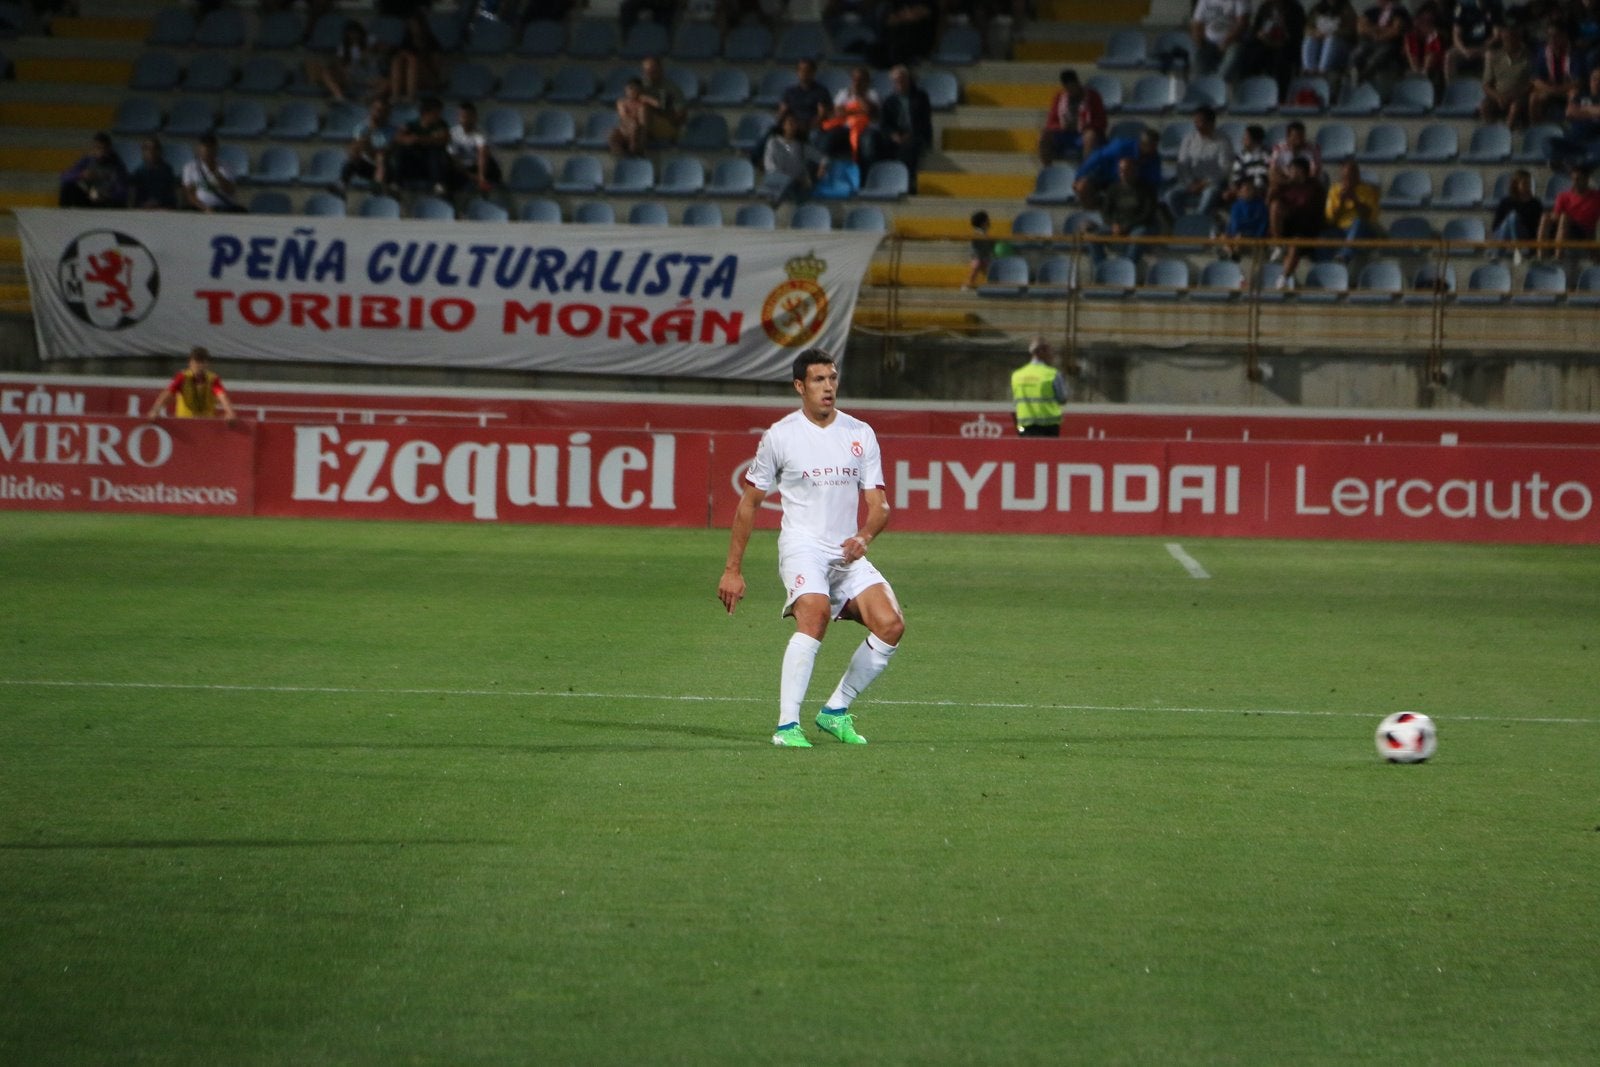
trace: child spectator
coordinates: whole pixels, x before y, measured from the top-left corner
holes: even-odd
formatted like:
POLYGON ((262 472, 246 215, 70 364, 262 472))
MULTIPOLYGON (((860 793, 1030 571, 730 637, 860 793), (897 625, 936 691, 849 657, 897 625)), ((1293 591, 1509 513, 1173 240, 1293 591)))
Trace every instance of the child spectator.
POLYGON ((768 140, 763 162, 766 178, 762 187, 763 192, 775 205, 787 197, 800 201, 807 199, 819 175, 824 156, 802 136, 800 118, 792 113, 785 115, 777 135, 768 140))
POLYGON ((618 121, 609 138, 609 145, 613 154, 620 156, 640 156, 644 154, 647 128, 647 106, 643 96, 643 82, 638 78, 630 78, 625 84, 622 95, 618 98, 615 105, 618 121))
POLYGON ((1235 156, 1231 173, 1229 190, 1224 194, 1224 202, 1230 204, 1237 198, 1240 182, 1248 182, 1256 187, 1258 193, 1264 197, 1269 184, 1271 172, 1271 155, 1265 145, 1265 129, 1256 123, 1246 127, 1243 137, 1243 143, 1235 156))
POLYGON ((1240 242, 1244 239, 1258 239, 1268 237, 1270 225, 1268 207, 1263 197, 1264 187, 1247 178, 1242 178, 1234 185, 1234 198, 1229 213, 1225 234, 1230 239, 1221 255, 1236 261, 1240 258, 1240 242))
POLYGON ((970 222, 973 232, 969 272, 962 288, 973 288, 984 281, 995 254, 995 242, 989 238, 990 218, 986 211, 978 210, 971 215, 970 222))

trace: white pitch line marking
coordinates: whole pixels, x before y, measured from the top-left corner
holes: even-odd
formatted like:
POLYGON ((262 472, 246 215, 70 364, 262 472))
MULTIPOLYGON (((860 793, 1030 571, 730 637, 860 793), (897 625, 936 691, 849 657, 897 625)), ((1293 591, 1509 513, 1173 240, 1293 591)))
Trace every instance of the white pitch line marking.
MULTIPOLYGON (((82 688, 271 693, 391 696, 446 696, 462 698, 498 697, 582 700, 647 701, 682 703, 751 703, 750 697, 705 695, 499 689, 400 688, 157 682, 121 682, 78 680, 0 679, 0 686, 23 688, 82 688)), ((934 700, 873 700, 872 704, 890 707, 950 707, 989 710, 1174 713, 1217 715, 1265 715, 1299 717, 1337 717, 1372 718, 1374 711, 1321 711, 1308 709, 1213 707, 1170 705, 1112 705, 934 700)), ((1600 725, 1600 719, 1463 714, 1436 717, 1456 721, 1539 724, 1600 725)))
POLYGON ((1207 579, 1211 577, 1201 564, 1186 552, 1180 544, 1168 542, 1165 546, 1168 552, 1185 570, 1193 579, 1207 579))

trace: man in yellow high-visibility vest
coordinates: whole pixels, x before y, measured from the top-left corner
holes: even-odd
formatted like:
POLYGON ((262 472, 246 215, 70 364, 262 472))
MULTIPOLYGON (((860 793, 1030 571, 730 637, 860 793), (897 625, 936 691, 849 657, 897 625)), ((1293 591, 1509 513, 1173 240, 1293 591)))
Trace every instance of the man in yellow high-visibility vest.
POLYGON ((1030 361, 1012 373, 1011 383, 1019 436, 1060 437, 1062 406, 1069 396, 1064 376, 1053 364, 1051 346, 1043 337, 1036 337, 1030 345, 1030 361))

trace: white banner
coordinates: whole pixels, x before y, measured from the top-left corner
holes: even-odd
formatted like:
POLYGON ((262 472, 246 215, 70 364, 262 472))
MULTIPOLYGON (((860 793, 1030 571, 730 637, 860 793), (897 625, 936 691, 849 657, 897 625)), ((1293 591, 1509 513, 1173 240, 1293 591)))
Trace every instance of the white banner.
POLYGON ((842 354, 860 285, 880 235, 685 227, 573 226, 18 208, 18 222, 42 353, 46 359, 179 354, 200 343, 222 358, 505 368, 589 373, 783 380, 795 353, 813 346, 842 354))

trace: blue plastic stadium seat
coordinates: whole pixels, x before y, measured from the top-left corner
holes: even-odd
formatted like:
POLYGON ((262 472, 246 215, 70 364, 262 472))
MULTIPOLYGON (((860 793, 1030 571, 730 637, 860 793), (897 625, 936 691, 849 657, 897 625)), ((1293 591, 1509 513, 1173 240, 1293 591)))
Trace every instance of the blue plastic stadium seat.
POLYGON ((330 186, 339 180, 341 169, 346 156, 345 150, 337 148, 324 148, 314 152, 302 170, 298 181, 301 186, 322 187, 330 186))
POLYGON ((358 217, 367 218, 397 219, 401 217, 401 208, 399 202, 394 198, 384 195, 370 195, 363 200, 358 209, 358 217))
POLYGON ((1440 238, 1446 242, 1449 254, 1456 257, 1478 256, 1482 255, 1482 249, 1474 245, 1487 240, 1487 229, 1484 219, 1476 215, 1468 215, 1455 217, 1447 220, 1441 231, 1440 238))
POLYGON ((1483 88, 1480 80, 1475 78, 1459 78, 1446 86, 1445 92, 1434 109, 1434 115, 1445 118, 1471 118, 1476 115, 1483 98, 1483 88))
POLYGON ((193 57, 184 73, 182 88, 186 93, 212 93, 224 91, 232 85, 235 75, 235 70, 232 57, 224 52, 202 52, 193 57))
POLYGON ((548 58, 561 55, 566 51, 567 34, 565 25, 559 21, 547 20, 533 20, 525 26, 517 48, 517 53, 525 57, 548 58))
POLYGON ((535 155, 521 155, 514 160, 507 181, 508 188, 514 193, 544 193, 552 187, 553 179, 548 165, 543 158, 535 155))
POLYGON ((1512 147, 1511 133, 1506 126, 1497 123, 1476 127, 1470 138, 1466 151, 1462 153, 1460 158, 1462 163, 1488 164, 1504 162, 1510 158, 1512 147))
POLYGON ((727 151, 729 147, 729 130, 727 120, 722 114, 712 111, 698 111, 691 114, 680 134, 678 144, 682 150, 714 154, 727 151))
POLYGON ((1435 105, 1435 92, 1433 84, 1427 77, 1405 77, 1395 84, 1388 100, 1382 110, 1385 115, 1401 117, 1417 117, 1432 111, 1435 105))
POLYGON ((1085 82, 1086 88, 1091 88, 1100 93, 1104 107, 1108 113, 1115 112, 1121 109, 1123 102, 1123 86, 1120 76, 1106 73, 1098 73, 1089 76, 1085 82))
POLYGON ((1074 186, 1075 168, 1069 164, 1057 162, 1049 165, 1039 171, 1037 175, 1033 192, 1028 195, 1027 200, 1029 204, 1046 206, 1063 205, 1073 202, 1075 198, 1074 186))
POLYGON ((1496 304, 1504 302, 1511 293, 1511 278, 1509 270, 1501 263, 1487 263, 1474 268, 1469 275, 1466 290, 1458 294, 1457 301, 1462 304, 1496 304))
POLYGON ((243 12, 230 7, 220 7, 204 15, 197 25, 192 43, 196 48, 233 50, 242 48, 246 41, 247 27, 243 12))
POLYGON ((776 216, 771 206, 763 203, 742 204, 737 210, 734 221, 734 226, 752 229, 771 230, 776 229, 776 216))
POLYGON ((537 198, 525 201, 519 213, 520 220, 524 222, 554 224, 558 224, 563 221, 560 205, 551 199, 537 198))
POLYGON ((256 52, 298 50, 305 35, 305 20, 298 12, 290 10, 266 12, 261 19, 253 46, 256 52))
POLYGON ((537 101, 543 94, 545 86, 545 75, 541 68, 531 63, 518 63, 508 69, 501 81, 497 99, 504 103, 525 103, 537 101))
POLYGON ((1235 89, 1229 110, 1231 114, 1242 116, 1257 116, 1266 114, 1276 109, 1279 103, 1279 90, 1276 80, 1266 75, 1254 75, 1241 80, 1235 89))
POLYGON ((1023 294, 1029 282, 1029 268, 1026 259, 1020 256, 996 256, 990 263, 985 282, 977 287, 979 297, 1019 297, 1023 294))
POLYGON ((307 101, 288 101, 280 107, 266 131, 266 136, 276 140, 304 141, 313 139, 318 134, 320 119, 317 108, 307 101))
POLYGON ((144 136, 154 134, 160 129, 162 118, 160 105, 154 99, 143 97, 127 97, 119 104, 112 123, 111 132, 123 136, 144 136))
POLYGON ((1208 106, 1218 111, 1225 110, 1228 102, 1228 86, 1218 74, 1194 76, 1187 83, 1181 96, 1174 106, 1174 110, 1183 114, 1191 114, 1203 107, 1208 106))
POLYGON ((928 94, 930 107, 933 111, 946 111, 954 109, 960 101, 960 84, 956 75, 952 72, 940 70, 929 70, 922 74, 919 80, 920 86, 928 94))
POLYGON ((1439 195, 1433 200, 1433 207, 1437 209, 1458 210, 1472 210, 1482 205, 1484 198, 1484 191, 1481 173, 1475 170, 1450 170, 1445 175, 1439 195))
POLYGON ((552 103, 585 103, 594 98, 599 84, 592 67, 569 64, 557 69, 550 81, 545 93, 545 99, 552 103))
POLYGON ((909 171, 905 164, 897 160, 881 160, 873 164, 857 196, 862 199, 873 200, 897 200, 909 194, 910 188, 909 171))
POLYGON ((1421 246, 1431 243, 1437 239, 1432 226, 1426 217, 1414 215, 1397 217, 1387 224, 1387 235, 1390 240, 1410 240, 1417 243, 1409 251, 1416 252, 1421 251, 1421 246))
POLYGON ((705 194, 712 197, 728 198, 748 196, 754 192, 756 181, 755 169, 749 160, 741 157, 719 160, 713 167, 711 176, 705 187, 705 194))
POLYGON ((196 138, 210 131, 215 127, 217 113, 216 102, 208 97, 183 97, 174 102, 168 113, 163 129, 164 135, 170 138, 196 138))
POLYGON ((301 169, 298 153, 293 149, 283 146, 272 146, 263 150, 252 168, 251 181, 255 184, 271 184, 286 185, 293 184, 299 180, 301 169))
POLYGON ((441 221, 450 221, 455 219, 455 209, 449 202, 441 198, 433 196, 422 196, 417 198, 412 207, 411 217, 424 220, 441 221))
POLYGON ((647 56, 661 56, 667 54, 671 45, 667 28, 663 24, 652 21, 639 20, 633 24, 619 46, 618 53, 623 59, 640 60, 647 56))
POLYGON ((1106 69, 1138 69, 1147 65, 1147 43, 1144 33, 1138 30, 1114 30, 1108 38, 1105 50, 1098 62, 1099 66, 1106 69))
POLYGON ((289 68, 278 58, 271 56, 253 56, 244 63, 234 88, 236 92, 266 95, 280 93, 288 83, 290 76, 289 68))
MULTIPOLYGON (((612 196, 634 196, 651 191, 655 184, 654 164, 647 158, 625 157, 617 160, 614 164, 611 178, 602 186, 606 194, 612 196)), ((559 182, 556 188, 561 191, 559 182)))
POLYGON ((1023 238, 1049 238, 1054 236, 1054 222, 1048 211, 1037 208, 1029 208, 1019 213, 1013 220, 1011 226, 1012 244, 1024 244, 1023 238))
POLYGON ((586 155, 568 157, 563 163, 558 177, 552 186, 555 192, 567 195, 582 195, 597 193, 604 183, 603 168, 598 158, 586 155))
POLYGON ((1342 122, 1326 122, 1316 130, 1315 140, 1319 147, 1325 166, 1333 166, 1344 159, 1353 156, 1357 150, 1354 131, 1350 126, 1342 122))
POLYGON ((288 215, 293 213, 292 201, 288 194, 277 190, 255 192, 248 203, 247 207, 249 214, 278 215, 288 215))
MULTIPOLYGON (((706 190, 706 177, 704 162, 696 157, 678 157, 669 160, 664 164, 660 181, 656 184, 655 193, 660 196, 686 197, 699 195, 706 190)), ((739 160, 749 167, 748 160, 739 160)))
POLYGON ((515 146, 522 143, 526 135, 525 124, 520 113, 512 108, 498 107, 491 110, 484 117, 482 129, 485 136, 490 144, 502 147, 515 146))
POLYGON ((828 231, 833 228, 831 213, 825 205, 812 203, 798 205, 791 216, 790 225, 791 229, 828 231))
POLYGON ((494 96, 495 78, 493 71, 483 63, 471 61, 465 61, 452 64, 444 94, 450 98, 478 100, 494 96))
POLYGON ((331 103, 324 113, 320 139, 324 141, 347 142, 353 138, 355 129, 365 119, 365 111, 353 104, 347 101, 331 103))
POLYGON ((535 114, 532 125, 524 139, 526 144, 533 147, 558 149, 571 146, 576 138, 576 124, 572 114, 565 110, 543 110, 535 114))
POLYGON ((724 224, 722 209, 720 205, 713 203, 691 203, 685 208, 681 220, 683 225, 704 227, 721 228, 724 224))
POLYGON ((969 23, 958 23, 947 26, 939 41, 932 58, 933 63, 948 66, 974 65, 982 56, 983 40, 977 29, 969 23))
POLYGON ((1459 153, 1459 134, 1455 125, 1444 123, 1435 123, 1424 127, 1419 133, 1416 141, 1409 154, 1409 159, 1415 163, 1444 163, 1453 161, 1459 153))
POLYGON ((729 30, 723 43, 723 58, 729 63, 756 64, 765 62, 771 57, 773 45, 772 33, 766 27, 756 24, 743 24, 729 30))
POLYGON ((1243 271, 1239 264, 1231 260, 1213 260, 1205 264, 1201 271, 1198 286, 1190 291, 1190 299, 1212 302, 1228 301, 1237 297, 1243 288, 1243 271))
POLYGON ((701 98, 701 103, 708 107, 739 107, 750 99, 752 91, 748 74, 742 68, 722 66, 715 69, 709 74, 701 98))
POLYGON ((1367 83, 1346 84, 1342 92, 1340 100, 1328 109, 1331 115, 1343 117, 1363 117, 1375 115, 1381 110, 1381 99, 1375 87, 1367 83))
POLYGON ((750 101, 752 105, 760 107, 773 107, 779 103, 783 94, 795 81, 793 72, 781 68, 768 70, 760 77, 750 101))
POLYGON ((324 192, 317 192, 308 197, 303 206, 302 211, 304 215, 316 217, 342 217, 347 214, 345 202, 343 198, 324 192))
POLYGON ((618 25, 614 21, 591 18, 583 18, 574 22, 569 29, 566 54, 574 58, 590 60, 611 58, 616 54, 618 46, 618 25))
POLYGON ((1364 163, 1392 163, 1406 157, 1408 151, 1407 136, 1403 127, 1393 123, 1382 123, 1369 128, 1363 146, 1356 156, 1357 161, 1364 163))
POLYGON ((792 22, 781 30, 773 50, 773 59, 778 63, 792 65, 803 59, 821 60, 827 55, 829 48, 825 31, 821 22, 792 22))
POLYGON ((196 20, 194 14, 186 8, 170 7, 158 11, 152 21, 151 31, 144 42, 149 45, 163 47, 187 47, 192 43, 196 30, 196 20))
POLYGON ((1431 304, 1442 298, 1447 299, 1455 294, 1457 287, 1457 276, 1453 266, 1445 263, 1442 268, 1435 263, 1427 262, 1418 267, 1412 278, 1409 290, 1402 295, 1401 302, 1408 305, 1431 304))
POLYGON ((864 205, 851 208, 847 213, 842 228, 846 230, 867 232, 884 233, 888 231, 888 221, 882 209, 872 205, 864 205))
POLYGON ((1145 285, 1138 294, 1141 299, 1166 300, 1176 300, 1190 288, 1191 278, 1189 265, 1186 260, 1164 256, 1153 259, 1147 270, 1145 285))
POLYGON ((1094 266, 1092 282, 1082 289, 1083 296, 1093 299, 1123 299, 1128 297, 1137 285, 1137 269, 1133 260, 1120 256, 1109 256, 1094 266))
POLYGON ((1548 164, 1550 154, 1549 145, 1553 139, 1562 136, 1563 128, 1559 125, 1548 123, 1541 123, 1530 127, 1524 132, 1521 142, 1512 158, 1517 162, 1528 164, 1548 164))
POLYGON ((611 135, 619 123, 619 117, 614 110, 590 112, 575 142, 577 148, 589 150, 606 149, 609 145, 611 135))
POLYGON ((627 218, 627 222, 632 225, 657 226, 666 226, 670 224, 670 220, 666 207, 661 203, 654 201, 643 201, 635 204, 629 211, 627 218))
POLYGON ((472 23, 463 49, 466 54, 485 57, 495 57, 503 55, 511 51, 517 43, 512 28, 505 23, 497 20, 478 19, 472 23))
POLYGON ((716 24, 701 20, 680 20, 670 47, 670 55, 673 60, 681 62, 709 63, 715 59, 721 47, 721 36, 716 24))
POLYGON ((771 125, 770 116, 763 114, 744 114, 739 119, 730 137, 730 145, 735 151, 747 152, 752 151, 758 142, 765 136, 771 125))
POLYGON ((1372 261, 1366 264, 1359 273, 1355 289, 1348 297, 1351 304, 1381 304, 1395 302, 1404 291, 1404 277, 1398 261, 1386 258, 1372 261))
POLYGON ((1278 114, 1288 117, 1304 117, 1321 115, 1326 109, 1331 97, 1331 89, 1327 79, 1319 75, 1302 75, 1292 80, 1279 105, 1278 114))
POLYGON ((1523 289, 1512 297, 1512 302, 1518 304, 1546 305, 1555 303, 1565 297, 1567 288, 1567 277, 1565 269, 1557 264, 1537 262, 1529 266, 1523 280, 1523 289))
POLYGON ((1064 296, 1076 285, 1076 266, 1072 256, 1065 254, 1048 255, 1040 262, 1029 289, 1029 295, 1039 299, 1060 298, 1064 296))
POLYGON ((1568 297, 1569 305, 1591 307, 1600 306, 1600 265, 1589 265, 1581 271, 1573 290, 1568 297))
POLYGON ((1168 76, 1160 74, 1143 75, 1136 81, 1132 90, 1125 98, 1122 110, 1131 114, 1159 114, 1170 110, 1176 102, 1173 86, 1168 76))
POLYGON ((509 212, 503 207, 490 201, 479 198, 475 198, 467 204, 463 218, 469 221, 480 222, 505 222, 510 220, 509 212))
POLYGON ((1337 301, 1349 291, 1348 268, 1341 262, 1329 261, 1312 264, 1307 273, 1304 284, 1299 291, 1299 301, 1306 303, 1329 303, 1337 301))
POLYGON ((258 100, 236 100, 226 105, 216 131, 218 138, 249 139, 260 137, 266 132, 268 121, 265 109, 258 100))

